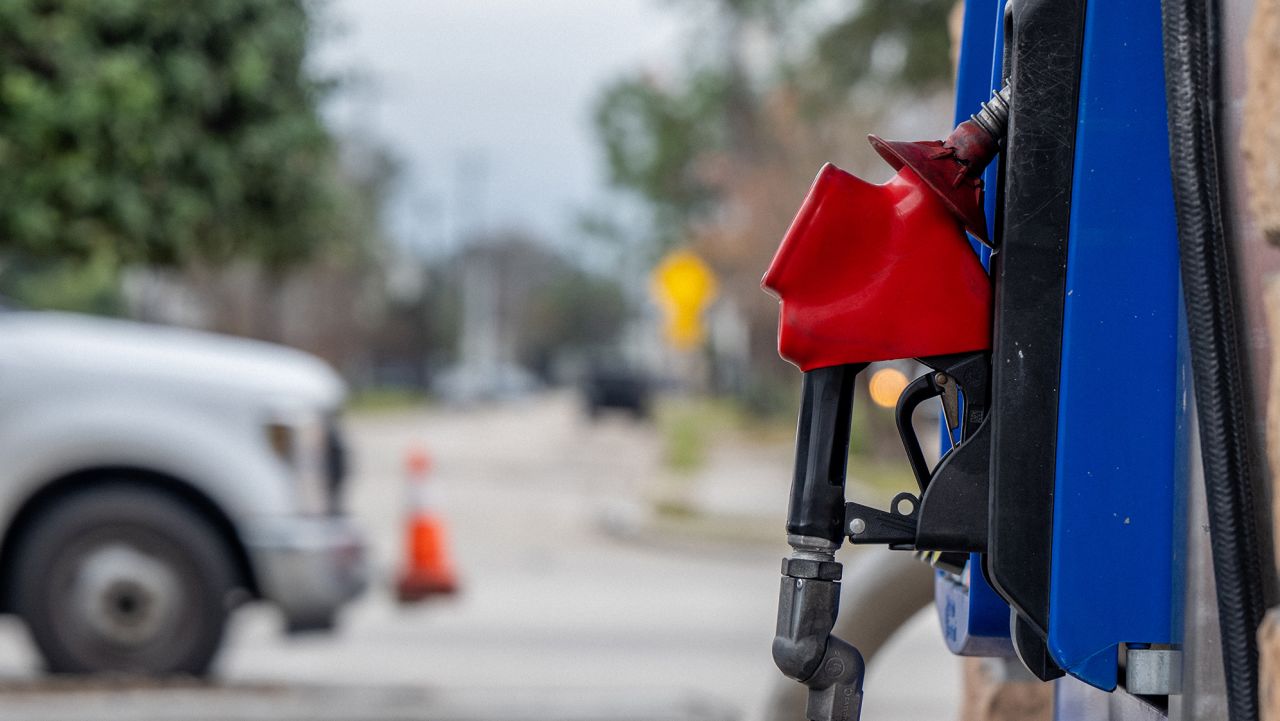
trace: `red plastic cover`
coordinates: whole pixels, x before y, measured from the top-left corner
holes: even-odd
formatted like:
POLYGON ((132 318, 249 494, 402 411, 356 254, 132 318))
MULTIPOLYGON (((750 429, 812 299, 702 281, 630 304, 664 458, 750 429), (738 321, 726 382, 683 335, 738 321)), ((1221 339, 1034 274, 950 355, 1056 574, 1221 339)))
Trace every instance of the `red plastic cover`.
POLYGON ((828 366, 990 349, 991 295, 989 279, 956 219, 908 167, 883 185, 870 184, 830 164, 823 167, 764 277, 762 285, 780 299, 779 354, 805 371, 828 366))

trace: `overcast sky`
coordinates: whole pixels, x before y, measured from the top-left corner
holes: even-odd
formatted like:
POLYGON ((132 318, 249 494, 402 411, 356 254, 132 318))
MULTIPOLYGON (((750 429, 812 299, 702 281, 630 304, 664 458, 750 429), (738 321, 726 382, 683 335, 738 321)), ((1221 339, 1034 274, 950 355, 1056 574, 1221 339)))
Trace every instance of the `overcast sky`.
POLYGON ((329 108, 330 121, 341 130, 371 132, 405 162, 404 188, 393 209, 393 231, 402 239, 437 252, 457 238, 460 228, 483 220, 488 227, 528 226, 558 242, 572 226, 573 209, 601 200, 602 168, 590 123, 591 103, 601 85, 619 73, 640 66, 661 72, 673 70, 684 25, 669 4, 655 0, 331 0, 328 23, 337 26, 318 46, 317 64, 326 72, 358 78, 329 108), (459 192, 476 200, 460 205, 459 192))

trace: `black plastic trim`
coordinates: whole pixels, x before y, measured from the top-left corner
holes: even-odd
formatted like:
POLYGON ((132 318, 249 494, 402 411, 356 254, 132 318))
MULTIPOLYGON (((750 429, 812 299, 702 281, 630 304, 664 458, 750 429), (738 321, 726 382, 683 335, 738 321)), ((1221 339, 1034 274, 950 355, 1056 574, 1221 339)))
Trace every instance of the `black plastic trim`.
POLYGON ((1048 627, 1054 481, 1063 308, 1085 2, 1081 0, 1019 0, 1013 7, 1011 44, 1007 49, 1013 95, 1004 170, 1002 237, 992 265, 997 289, 993 349, 991 494, 987 568, 989 580, 1036 634, 1044 636, 1048 627))

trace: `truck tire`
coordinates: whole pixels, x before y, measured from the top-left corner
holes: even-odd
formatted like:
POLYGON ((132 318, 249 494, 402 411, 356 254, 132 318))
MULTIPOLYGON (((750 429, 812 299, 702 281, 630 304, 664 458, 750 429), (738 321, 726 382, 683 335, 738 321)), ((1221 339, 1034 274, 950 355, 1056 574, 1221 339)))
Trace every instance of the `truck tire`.
POLYGON ((106 672, 149 675, 206 674, 221 643, 235 584, 235 568, 227 545, 217 529, 201 514, 176 496, 139 485, 120 483, 74 492, 42 510, 19 540, 13 576, 15 610, 23 618, 50 672, 77 674, 106 672))

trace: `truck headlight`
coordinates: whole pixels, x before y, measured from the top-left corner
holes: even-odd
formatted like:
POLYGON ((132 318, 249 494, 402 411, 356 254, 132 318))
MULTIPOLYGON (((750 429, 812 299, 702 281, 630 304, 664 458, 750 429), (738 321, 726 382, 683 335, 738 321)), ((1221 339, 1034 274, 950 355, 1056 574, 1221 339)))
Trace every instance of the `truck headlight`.
POLYGON ((305 513, 322 514, 330 512, 330 498, 327 468, 328 429, 323 416, 307 414, 288 418, 279 418, 267 423, 264 428, 265 440, 273 452, 288 468, 293 480, 295 493, 300 510, 305 513))

